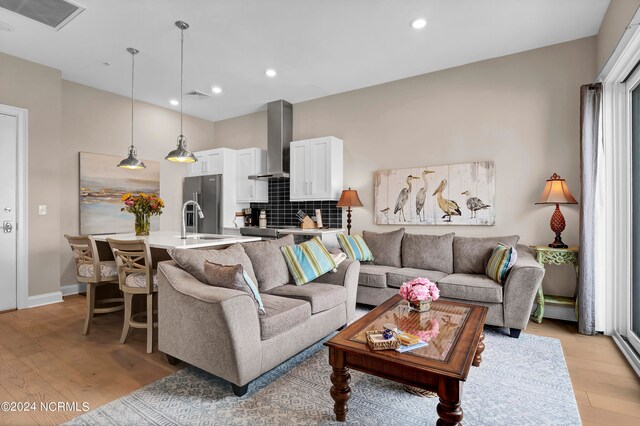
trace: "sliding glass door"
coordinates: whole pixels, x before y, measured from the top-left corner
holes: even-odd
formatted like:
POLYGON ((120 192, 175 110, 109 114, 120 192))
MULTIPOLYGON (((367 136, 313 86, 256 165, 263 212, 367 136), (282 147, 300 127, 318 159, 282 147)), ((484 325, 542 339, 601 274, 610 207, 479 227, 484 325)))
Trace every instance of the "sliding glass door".
POLYGON ((632 242, 631 265, 631 282, 628 288, 627 324, 626 337, 631 345, 640 353, 640 72, 635 72, 627 82, 627 87, 630 110, 629 120, 631 141, 631 170, 632 174, 631 191, 631 213, 632 242))

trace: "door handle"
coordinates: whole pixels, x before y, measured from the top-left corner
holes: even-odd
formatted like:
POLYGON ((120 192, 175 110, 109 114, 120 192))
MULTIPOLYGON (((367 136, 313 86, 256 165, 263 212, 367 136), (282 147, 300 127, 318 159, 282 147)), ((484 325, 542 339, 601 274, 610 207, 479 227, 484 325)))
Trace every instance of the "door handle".
POLYGON ((13 230, 13 222, 9 221, 4 221, 3 224, 3 232, 6 233, 11 233, 13 230))

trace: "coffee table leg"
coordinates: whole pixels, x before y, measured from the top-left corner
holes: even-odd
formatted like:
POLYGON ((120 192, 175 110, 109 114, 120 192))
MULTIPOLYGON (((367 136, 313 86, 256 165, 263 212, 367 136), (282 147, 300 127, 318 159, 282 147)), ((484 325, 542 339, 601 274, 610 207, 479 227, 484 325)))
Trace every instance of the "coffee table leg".
POLYGON ((484 339, 485 337, 484 332, 481 332, 479 339, 477 348, 472 365, 478 367, 479 367, 481 362, 482 362, 482 358, 481 354, 485 349, 484 339))
POLYGON ((455 379, 441 378, 438 385, 438 394, 440 402, 437 406, 437 411, 439 418, 436 424, 439 426, 453 426, 460 425, 463 417, 463 411, 461 407, 462 387, 463 385, 461 381, 455 379))
POLYGON ((330 347, 330 365, 332 366, 333 370, 331 377, 332 386, 330 392, 331 396, 334 401, 334 411, 337 421, 343 422, 345 421, 348 410, 347 402, 351 395, 351 390, 349 386, 350 380, 350 374, 348 368, 345 367, 345 353, 330 347))

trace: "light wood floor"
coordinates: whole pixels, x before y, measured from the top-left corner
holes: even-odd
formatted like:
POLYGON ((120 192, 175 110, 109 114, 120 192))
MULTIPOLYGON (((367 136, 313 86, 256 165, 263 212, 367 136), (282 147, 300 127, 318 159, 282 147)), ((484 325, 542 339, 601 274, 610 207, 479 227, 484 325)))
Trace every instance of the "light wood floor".
MULTIPOLYGON (((79 406, 86 401, 92 410, 176 371, 183 366, 171 367, 161 353, 145 354, 145 331, 133 330, 128 344, 118 344, 122 323, 122 313, 108 314, 95 318, 90 336, 81 335, 84 313, 84 296, 70 296, 63 303, 25 310, 0 313, 0 401, 33 402, 77 402, 79 406)), ((527 333, 557 338, 561 340, 583 423, 587 425, 640 425, 640 382, 611 339, 604 336, 588 337, 577 334, 575 324, 546 319, 542 324, 530 323, 527 333)), ((26 413, 14 413, 0 412, 0 424, 59 424, 82 413, 64 411, 42 412, 39 406, 37 411, 26 413)))

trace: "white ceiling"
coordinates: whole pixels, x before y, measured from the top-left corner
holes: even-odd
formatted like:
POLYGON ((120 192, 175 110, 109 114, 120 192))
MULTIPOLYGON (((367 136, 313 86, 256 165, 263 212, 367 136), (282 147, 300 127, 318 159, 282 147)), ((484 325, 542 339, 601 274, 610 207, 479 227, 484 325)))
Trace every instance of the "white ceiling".
POLYGON ((77 0, 87 9, 59 32, 0 8, 0 20, 16 28, 13 32, 0 31, 0 51, 61 70, 64 79, 127 96, 130 90, 130 57, 125 48, 134 47, 142 51, 136 58, 136 98, 161 106, 176 109, 169 104, 170 99, 179 97, 179 31, 173 23, 181 18, 192 26, 185 33, 185 92, 195 89, 211 94, 213 84, 222 87, 223 93, 203 100, 185 98, 184 112, 213 121, 261 110, 268 101, 282 98, 294 103, 482 60, 590 36, 597 34, 609 0, 236 0, 77 0), (428 26, 420 31, 412 29, 409 21, 422 16, 428 19, 428 26), (276 78, 268 79, 264 72, 269 66, 279 71, 276 78))

